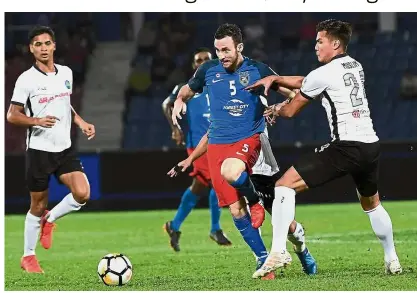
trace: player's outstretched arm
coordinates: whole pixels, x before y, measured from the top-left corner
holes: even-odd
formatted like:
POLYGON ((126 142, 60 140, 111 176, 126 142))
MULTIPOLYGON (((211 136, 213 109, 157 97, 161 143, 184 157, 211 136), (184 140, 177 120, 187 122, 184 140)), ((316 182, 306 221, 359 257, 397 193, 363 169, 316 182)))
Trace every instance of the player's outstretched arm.
POLYGON ((304 79, 304 77, 302 76, 278 76, 276 80, 277 84, 281 87, 285 87, 289 89, 299 89, 302 87, 302 83, 304 79))
POLYGON ((282 103, 273 105, 272 107, 273 115, 287 118, 291 118, 295 116, 297 114, 307 105, 310 100, 303 97, 300 92, 296 94, 296 95, 291 101, 291 102, 286 101, 282 103))
POLYGON ((263 78, 259 80, 250 86, 246 87, 246 90, 252 90, 256 89, 260 87, 264 87, 264 95, 267 96, 270 89, 274 89, 281 93, 285 95, 292 89, 300 89, 303 81, 304 77, 298 76, 284 76, 272 75, 263 78), (278 87, 274 86, 278 84, 278 87))
POLYGON ((40 126, 45 128, 49 128, 53 127, 58 119, 57 117, 49 115, 43 118, 39 118, 29 117, 24 113, 24 107, 20 105, 14 104, 12 103, 9 108, 7 114, 7 121, 12 124, 25 127, 40 126))
POLYGON ((208 144, 208 133, 206 133, 201 139, 198 144, 196 148, 194 150, 189 156, 192 161, 193 162, 203 155, 207 152, 208 144))
POLYGON ((81 117, 81 116, 76 113, 76 112, 71 105, 71 108, 74 114, 74 122, 88 138, 88 140, 94 138, 95 134, 95 126, 92 124, 88 123, 84 120, 81 117))
POLYGON ((181 114, 183 115, 186 114, 186 102, 190 99, 195 95, 195 92, 190 88, 188 84, 187 84, 182 87, 181 88, 174 103, 174 107, 172 113, 172 117, 173 125, 181 129, 177 120, 178 119, 182 119, 181 114))
POLYGON ((199 143, 192 153, 190 154, 188 158, 180 162, 175 166, 166 174, 170 176, 170 177, 174 177, 178 175, 180 169, 182 171, 180 172, 185 172, 187 168, 191 166, 193 162, 207 152, 208 140, 208 134, 206 133, 201 139, 199 143))
POLYGON ((163 101, 162 106, 163 112, 170 126, 172 133, 172 134, 171 138, 175 141, 177 145, 185 145, 184 136, 182 130, 177 127, 173 124, 172 115, 174 104, 174 103, 170 96, 169 96, 163 101))

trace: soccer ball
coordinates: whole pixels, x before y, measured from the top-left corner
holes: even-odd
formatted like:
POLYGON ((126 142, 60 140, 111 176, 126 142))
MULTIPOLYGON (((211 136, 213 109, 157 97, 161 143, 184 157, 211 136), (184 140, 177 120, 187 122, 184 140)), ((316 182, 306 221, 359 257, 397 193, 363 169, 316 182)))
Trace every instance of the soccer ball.
POLYGON ((127 284, 130 280, 132 276, 132 265, 129 259, 123 254, 114 253, 105 255, 99 262, 97 272, 100 278, 105 285, 112 286, 121 286, 127 284))

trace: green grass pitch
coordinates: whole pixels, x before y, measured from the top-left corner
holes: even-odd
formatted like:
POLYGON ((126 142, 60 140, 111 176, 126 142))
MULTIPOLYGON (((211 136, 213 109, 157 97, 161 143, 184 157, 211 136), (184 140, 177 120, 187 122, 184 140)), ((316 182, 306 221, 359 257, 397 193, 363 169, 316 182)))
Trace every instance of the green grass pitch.
MULTIPOLYGON (((5 216, 5 290, 12 290, 225 290, 266 290, 270 291, 287 290, 417 290, 417 201, 411 202, 388 202, 384 203, 393 221, 397 249, 404 271, 401 276, 385 276, 383 268, 383 249, 371 230, 369 220, 358 204, 305 205, 297 207, 297 219, 305 226, 308 246, 318 262, 319 274, 313 277, 303 275, 297 256, 293 254, 293 264, 274 280, 266 281, 250 279, 255 267, 254 257, 234 227, 228 211, 223 209, 222 218, 223 229, 234 243, 232 247, 220 247, 209 239, 209 213, 207 209, 194 210, 181 228, 181 253, 174 253, 168 245, 168 238, 162 230, 163 223, 173 217, 174 211, 75 213, 59 220, 52 249, 46 251, 38 243, 37 254, 41 264, 46 273, 42 275, 30 275, 21 271, 20 260, 22 253, 24 216, 5 216), (98 278, 96 271, 100 258, 109 252, 121 252, 129 257, 133 265, 133 279, 128 285, 117 288, 105 286, 98 278)), ((271 244, 271 227, 269 216, 263 225, 262 234, 268 248, 271 244)))

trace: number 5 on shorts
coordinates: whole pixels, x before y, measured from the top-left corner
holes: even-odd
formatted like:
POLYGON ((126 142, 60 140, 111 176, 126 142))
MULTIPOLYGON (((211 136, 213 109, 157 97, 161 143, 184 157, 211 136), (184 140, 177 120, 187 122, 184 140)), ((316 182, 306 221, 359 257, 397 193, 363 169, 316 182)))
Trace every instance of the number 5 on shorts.
POLYGON ((247 153, 249 149, 249 145, 247 144, 243 144, 243 146, 242 151, 246 153, 247 153))

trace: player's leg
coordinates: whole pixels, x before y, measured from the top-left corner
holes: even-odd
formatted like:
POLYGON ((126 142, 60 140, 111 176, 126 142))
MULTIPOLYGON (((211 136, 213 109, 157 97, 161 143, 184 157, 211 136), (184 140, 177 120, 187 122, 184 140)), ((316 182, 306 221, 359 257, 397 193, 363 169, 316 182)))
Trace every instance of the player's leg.
POLYGON ((194 177, 191 185, 184 193, 181 199, 181 202, 174 218, 172 221, 171 228, 175 231, 179 231, 180 228, 185 219, 196 205, 199 199, 199 197, 207 193, 207 186, 202 183, 195 177, 194 177))
POLYGON ((229 246, 233 244, 231 242, 221 228, 220 223, 221 208, 219 206, 217 196, 215 191, 213 187, 209 193, 209 205, 211 216, 211 225, 210 238, 218 244, 224 246, 229 246))
POLYGON ((287 235, 290 225, 293 221, 295 216, 295 195, 309 188, 319 186, 336 178, 346 175, 349 170, 345 170, 346 160, 340 153, 337 147, 330 144, 316 153, 310 154, 302 157, 296 164, 286 171, 282 177, 275 183, 275 198, 272 205, 273 240, 270 254, 264 266, 252 275, 255 278, 262 276, 278 268, 285 267, 287 255, 286 243, 287 235))
POLYGON ((317 265, 315 260, 306 245, 305 232, 303 226, 295 220, 293 220, 289 228, 287 239, 293 244, 293 248, 302 265, 303 272, 309 275, 313 275, 317 273, 317 265))
MULTIPOLYGON (((304 272, 309 275, 313 275, 317 273, 317 265, 315 260, 306 245, 305 232, 303 226, 295 220, 293 220, 289 228, 287 238, 293 245, 293 248, 302 265, 303 271, 304 272)), ((272 204, 273 198, 264 200, 264 204, 265 210, 267 210, 270 215, 272 215, 272 204)))
POLYGON ((228 151, 228 157, 223 162, 221 166, 221 176, 243 196, 245 196, 249 203, 252 224, 255 228, 259 228, 263 223, 265 216, 264 208, 259 203, 259 197, 250 178, 251 173, 250 168, 255 164, 260 152, 261 146, 259 135, 254 135, 254 136, 233 144, 228 151))
POLYGON ((90 186, 87 177, 84 172, 78 171, 73 171, 75 172, 66 173, 59 176, 59 180, 68 187, 71 192, 65 196, 63 200, 54 207, 49 213, 47 220, 48 223, 53 223, 58 219, 74 211, 80 210, 82 206, 86 204, 90 197, 90 186))
POLYGON ((252 226, 251 219, 247 210, 246 209, 246 200, 242 197, 237 201, 229 205, 229 209, 236 227, 241 234, 244 240, 248 245, 251 249, 254 254, 257 258, 259 267, 263 264, 268 255, 267 250, 261 237, 258 229, 252 226))
POLYGON ((71 212, 80 210, 90 198, 90 187, 87 176, 85 175, 84 170, 79 159, 75 155, 72 148, 69 148, 60 153, 56 158, 57 163, 57 167, 54 173, 59 182, 67 186, 70 192, 42 219, 41 226, 42 227, 40 240, 41 244, 45 249, 49 249, 52 245, 52 236, 55 226, 55 221, 71 212))
POLYGON ((180 252, 179 241, 181 235, 180 228, 185 219, 196 205, 198 201, 199 197, 207 192, 207 187, 194 176, 191 186, 183 193, 180 204, 176 213, 172 221, 165 222, 164 229, 168 234, 170 238, 170 245, 174 251, 180 252))
POLYGON ((38 192, 30 192, 31 198, 31 202, 30 209, 26 216, 24 228, 24 252, 23 256, 21 260, 21 266, 26 272, 33 273, 44 273, 40 266, 36 257, 35 251, 39 236, 41 225, 41 216, 45 213, 47 205, 48 199, 48 189, 38 192))
POLYGON ((51 168, 48 165, 50 161, 47 152, 40 151, 32 149, 28 149, 26 156, 26 163, 27 167, 26 174, 27 185, 30 192, 31 200, 30 209, 26 216, 24 228, 24 253, 21 262, 21 266, 26 272, 33 273, 42 273, 43 271, 40 266, 36 257, 35 251, 41 228, 41 217, 45 214, 48 202, 48 191, 49 175, 47 169, 51 168))
POLYGON ((382 205, 380 201, 379 194, 377 190, 378 170, 378 159, 377 159, 369 165, 367 169, 351 174, 357 187, 357 193, 363 210, 369 217, 372 229, 382 244, 384 251, 385 272, 389 274, 400 274, 402 270, 395 248, 394 241, 392 223, 391 219, 388 213, 382 205))
POLYGON ((221 168, 225 155, 230 147, 229 145, 214 145, 208 144, 208 161, 212 183, 214 189, 218 198, 220 208, 221 207, 228 206, 234 221, 235 226, 241 234, 243 238, 257 258, 260 267, 267 257, 267 251, 259 232, 259 230, 253 227, 251 223, 251 219, 246 209, 246 203, 243 197, 240 198, 238 191, 225 181, 221 173, 221 168))

